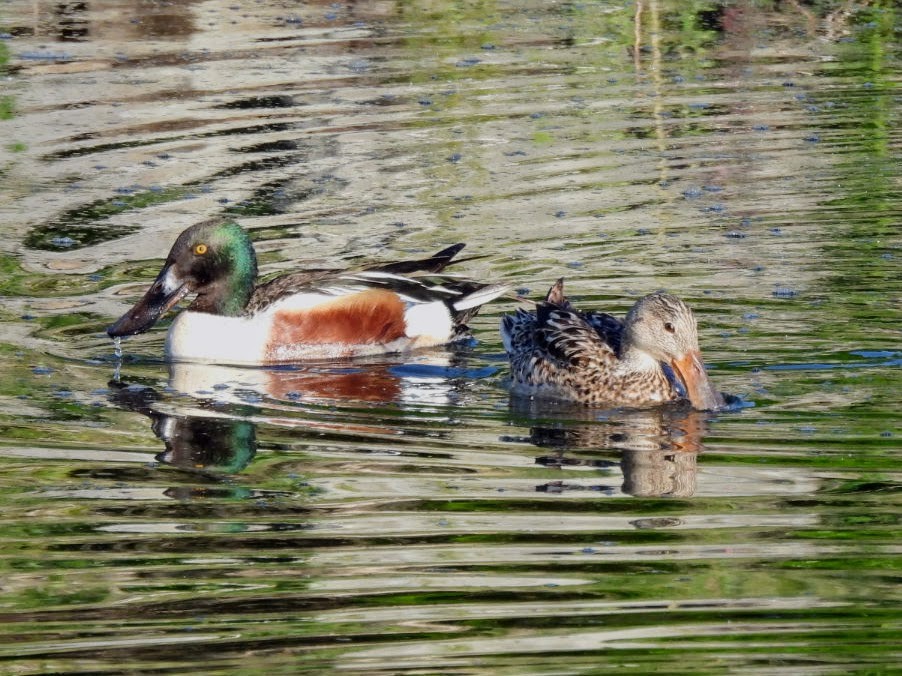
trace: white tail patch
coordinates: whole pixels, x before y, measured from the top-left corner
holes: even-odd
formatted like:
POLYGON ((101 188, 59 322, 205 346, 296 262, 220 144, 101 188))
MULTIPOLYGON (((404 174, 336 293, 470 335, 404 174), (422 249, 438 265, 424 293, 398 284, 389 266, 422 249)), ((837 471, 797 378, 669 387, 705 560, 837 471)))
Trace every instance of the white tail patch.
POLYGON ((405 311, 406 335, 411 338, 434 338, 437 344, 448 342, 452 336, 453 322, 451 315, 446 305, 439 300, 429 303, 414 304, 405 311))

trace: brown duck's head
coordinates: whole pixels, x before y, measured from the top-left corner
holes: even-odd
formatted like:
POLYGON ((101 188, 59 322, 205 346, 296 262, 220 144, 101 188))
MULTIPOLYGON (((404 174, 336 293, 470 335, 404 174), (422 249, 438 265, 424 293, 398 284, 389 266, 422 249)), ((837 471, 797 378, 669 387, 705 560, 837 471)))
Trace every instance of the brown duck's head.
POLYGON ((256 258, 252 244, 244 229, 232 222, 208 221, 190 227, 181 233, 172 247, 158 276, 145 294, 133 307, 107 329, 108 336, 117 337, 137 334, 148 330, 169 310, 187 295, 197 294, 189 309, 223 315, 237 315, 244 309, 253 290, 257 271, 256 258))
POLYGON ((632 346, 669 365, 684 385, 689 399, 694 408, 701 410, 714 410, 724 406, 724 399, 708 378, 698 344, 697 323, 691 310, 682 300, 670 294, 654 293, 639 300, 628 313, 625 322, 626 339, 632 346))

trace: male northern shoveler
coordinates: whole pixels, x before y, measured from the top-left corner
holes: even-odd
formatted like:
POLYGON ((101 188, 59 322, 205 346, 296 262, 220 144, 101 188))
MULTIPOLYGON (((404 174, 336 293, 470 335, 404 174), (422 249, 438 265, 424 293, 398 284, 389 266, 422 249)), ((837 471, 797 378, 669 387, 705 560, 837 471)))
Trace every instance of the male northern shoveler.
POLYGON ((622 321, 602 312, 580 312, 564 297, 563 282, 559 279, 533 313, 518 309, 517 314, 503 317, 501 329, 502 337, 510 359, 514 393, 553 398, 595 406, 644 407, 687 397, 695 409, 710 410, 723 406, 724 400, 709 380, 699 351, 696 320, 686 304, 670 294, 656 293, 641 298, 622 321))
POLYGON ((405 351, 448 343, 468 335, 465 323, 485 303, 505 293, 507 286, 480 284, 455 275, 441 274, 465 244, 455 244, 426 259, 385 264, 345 271, 321 270, 289 273, 255 287, 257 266, 254 248, 246 232, 234 222, 209 221, 189 227, 176 240, 159 275, 141 300, 106 331, 113 338, 145 332, 164 314, 190 293, 197 296, 190 305, 174 319, 167 336, 166 353, 171 359, 233 364, 270 364, 312 359, 326 359, 405 351))

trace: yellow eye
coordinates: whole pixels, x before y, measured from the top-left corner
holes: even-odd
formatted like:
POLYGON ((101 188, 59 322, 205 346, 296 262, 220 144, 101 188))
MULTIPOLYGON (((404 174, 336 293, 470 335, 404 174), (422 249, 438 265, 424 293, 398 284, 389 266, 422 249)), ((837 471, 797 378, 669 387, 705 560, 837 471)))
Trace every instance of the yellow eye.
POLYGON ((207 252, 208 248, 206 244, 201 243, 194 246, 194 253, 197 255, 202 255, 207 252))

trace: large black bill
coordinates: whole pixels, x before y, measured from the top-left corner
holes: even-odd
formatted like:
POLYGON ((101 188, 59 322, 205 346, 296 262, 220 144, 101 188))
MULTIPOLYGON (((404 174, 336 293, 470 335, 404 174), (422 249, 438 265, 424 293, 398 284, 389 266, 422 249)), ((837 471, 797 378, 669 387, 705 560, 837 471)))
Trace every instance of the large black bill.
POLYGON ((185 283, 166 290, 172 286, 169 276, 169 268, 165 266, 155 281, 142 298, 127 312, 113 324, 107 328, 108 335, 113 338, 133 335, 144 332, 153 326, 160 317, 183 298, 190 290, 185 283))

